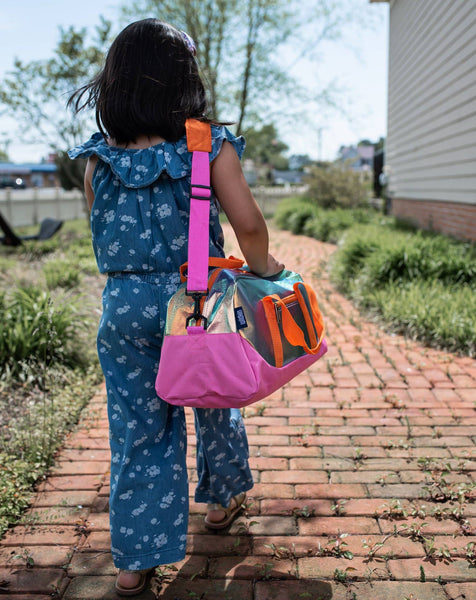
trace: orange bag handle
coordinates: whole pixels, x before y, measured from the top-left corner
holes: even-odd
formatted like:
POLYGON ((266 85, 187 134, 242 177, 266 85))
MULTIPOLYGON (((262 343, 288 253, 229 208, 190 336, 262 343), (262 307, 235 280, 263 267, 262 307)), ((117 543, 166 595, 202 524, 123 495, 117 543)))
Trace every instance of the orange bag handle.
POLYGON ((316 295, 313 289, 305 283, 297 282, 293 287, 299 304, 305 319, 306 327, 310 342, 309 346, 302 330, 295 321, 285 303, 280 299, 279 303, 281 307, 282 321, 282 326, 284 334, 289 343, 294 346, 300 346, 304 349, 306 353, 314 355, 318 353, 323 339, 325 330, 323 318, 319 308, 316 295), (300 289, 300 285, 304 287, 310 302, 309 308, 300 289))
MULTIPOLYGON (((213 257, 209 257, 209 267, 217 267, 222 269, 226 268, 227 269, 241 268, 244 264, 244 261, 233 256, 228 257, 230 258, 213 257)), ((181 281, 183 284, 186 280, 186 274, 188 266, 188 261, 180 266, 180 271, 181 281)))
POLYGON ((271 295, 263 298, 263 305, 270 331, 277 368, 282 368, 284 361, 280 329, 276 317, 276 306, 281 308, 282 330, 287 340, 291 345, 302 347, 306 353, 314 355, 318 353, 321 346, 325 330, 323 318, 319 308, 316 295, 311 287, 301 282, 296 282, 293 287, 297 299, 304 317, 310 344, 307 343, 304 333, 292 316, 287 306, 287 297, 283 299, 276 295, 271 295), (304 286, 310 302, 309 307, 299 287, 304 286))

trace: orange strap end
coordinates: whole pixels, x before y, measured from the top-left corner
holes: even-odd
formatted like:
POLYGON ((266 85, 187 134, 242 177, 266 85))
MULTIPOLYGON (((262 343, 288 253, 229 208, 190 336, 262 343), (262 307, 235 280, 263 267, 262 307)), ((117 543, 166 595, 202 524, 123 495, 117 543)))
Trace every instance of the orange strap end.
POLYGON ((195 119, 187 119, 185 123, 187 142, 187 148, 189 152, 198 151, 206 152, 210 153, 212 150, 212 141, 210 124, 199 121, 195 119))
MULTIPOLYGON (((244 261, 240 259, 230 256, 229 258, 209 257, 209 267, 219 268, 224 269, 240 269, 244 265, 244 261)), ((181 264, 180 269, 181 283, 183 283, 187 280, 187 276, 188 262, 181 264)))

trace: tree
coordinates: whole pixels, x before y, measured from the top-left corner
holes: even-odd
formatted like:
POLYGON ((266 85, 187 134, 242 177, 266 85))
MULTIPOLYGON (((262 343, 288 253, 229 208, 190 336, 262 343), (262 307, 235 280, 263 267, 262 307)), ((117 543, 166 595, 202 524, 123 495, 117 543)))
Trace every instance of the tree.
POLYGON ((290 35, 290 13, 284 0, 136 0, 122 7, 123 17, 129 19, 154 16, 188 32, 196 42, 199 61, 204 77, 208 84, 210 111, 214 117, 225 111, 235 114, 237 123, 236 132, 240 134, 248 118, 250 101, 265 89, 271 79, 277 80, 285 75, 273 61, 276 47, 290 35))
MULTIPOLYGON (((199 61, 210 90, 210 108, 214 116, 235 119, 238 133, 261 123, 282 122, 287 115, 294 115, 303 98, 311 102, 313 115, 318 105, 336 106, 337 102, 332 86, 307 94, 295 82, 291 74, 294 65, 301 60, 315 60, 323 43, 339 41, 347 25, 359 21, 361 26, 368 26, 369 15, 356 6, 354 0, 302 0, 289 3, 284 0, 132 0, 122 8, 122 19, 135 20, 149 16, 159 17, 188 32, 198 45, 199 61), (292 58, 286 65, 282 59, 284 48, 291 49, 292 58), (259 118, 265 113, 266 119, 259 118)), ((93 127, 92 118, 86 111, 76 115, 66 112, 65 105, 69 94, 91 79, 99 69, 111 37, 111 23, 102 18, 91 39, 86 29, 60 29, 60 40, 51 58, 24 63, 16 59, 13 69, 0 85, 0 106, 16 119, 19 129, 17 136, 22 142, 47 144, 52 152, 57 153, 60 168, 73 186, 82 187, 82 178, 65 157, 65 151, 82 140, 93 127)))
POLYGON ((17 120, 19 139, 25 143, 47 144, 52 152, 57 153, 59 172, 65 185, 83 188, 83 178, 84 166, 79 168, 66 157, 66 150, 80 143, 93 128, 91 115, 83 113, 76 115, 66 109, 66 103, 70 94, 94 76, 103 60, 105 49, 109 42, 111 23, 101 18, 101 22, 95 29, 94 37, 89 43, 86 28, 76 29, 72 26, 67 29, 60 28, 60 39, 50 59, 33 61, 26 63, 16 59, 12 70, 0 85, 0 106, 17 120))
POLYGON ((231 27, 231 23, 235 21, 239 4, 238 0, 135 0, 123 5, 121 10, 123 21, 129 21, 149 17, 155 17, 172 24, 179 29, 185 30, 195 41, 203 75, 208 84, 210 110, 213 115, 218 114, 219 104, 223 99, 223 95, 219 93, 219 78, 222 74, 226 50, 229 50, 228 35, 231 27))
POLYGON ((8 162, 9 160, 8 154, 5 151, 1 150, 0 151, 0 162, 8 162))
MULTIPOLYGON (((123 19, 128 21, 148 17, 156 17, 188 32, 196 41, 199 62, 210 88, 210 108, 213 115, 219 118, 222 112, 236 120, 238 134, 247 128, 260 122, 259 114, 268 113, 267 122, 282 119, 286 111, 293 112, 297 103, 306 93, 292 76, 292 69, 300 60, 318 57, 318 52, 325 41, 338 42, 347 24, 358 22, 360 26, 369 26, 370 20, 352 0, 305 0, 290 2, 278 0, 133 0, 122 6, 123 19), (293 57, 292 62, 284 65, 280 51, 290 47, 293 57)), ((327 89, 312 92, 312 102, 336 106, 335 88, 332 83, 327 89)))
POLYGON ((259 165, 267 165, 280 170, 288 169, 288 160, 281 154, 288 149, 287 145, 279 140, 276 128, 273 124, 263 125, 260 129, 253 128, 249 128, 244 131, 244 135, 246 140, 246 147, 244 157, 254 160, 259 165))

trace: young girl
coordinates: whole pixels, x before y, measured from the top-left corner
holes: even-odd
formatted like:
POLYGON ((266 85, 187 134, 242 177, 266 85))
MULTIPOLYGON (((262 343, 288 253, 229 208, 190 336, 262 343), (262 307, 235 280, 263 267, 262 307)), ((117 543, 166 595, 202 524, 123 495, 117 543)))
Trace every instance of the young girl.
MULTIPOLYGON (((91 82, 73 94, 69 102, 76 111, 94 106, 99 130, 89 141, 69 151, 70 158, 88 158, 85 179, 85 190, 91 212, 92 239, 99 270, 109 276, 103 294, 103 313, 98 330, 98 351, 107 386, 111 456, 110 530, 114 563, 120 569, 115 587, 121 595, 135 595, 144 589, 148 572, 158 565, 183 560, 185 553, 188 518, 188 484, 186 464, 186 429, 183 409, 163 402, 155 395, 154 384, 158 368, 167 303, 179 285, 179 266, 187 260, 191 158, 185 139, 185 119, 193 118, 212 123, 211 179, 214 196, 209 229, 211 256, 223 256, 223 236, 218 217, 218 201, 232 225, 249 268, 260 276, 273 276, 285 267, 268 254, 268 234, 265 221, 246 183, 239 163, 244 147, 244 139, 233 136, 227 128, 206 119, 207 105, 204 87, 199 75, 194 44, 189 36, 156 19, 146 19, 127 26, 112 44, 102 71, 91 82)), ((241 508, 253 483, 248 463, 248 444, 240 410, 196 409, 195 413, 198 482, 194 501, 209 504, 205 524, 214 530, 228 526, 241 508)))

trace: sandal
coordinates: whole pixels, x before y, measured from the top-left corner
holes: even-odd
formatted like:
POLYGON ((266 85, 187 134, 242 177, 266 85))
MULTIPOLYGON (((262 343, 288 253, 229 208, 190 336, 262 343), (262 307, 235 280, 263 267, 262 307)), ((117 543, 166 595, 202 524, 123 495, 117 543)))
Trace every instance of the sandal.
POLYGON ((115 585, 115 589, 118 595, 123 596, 132 596, 140 594, 145 588, 147 584, 150 573, 151 575, 156 569, 135 570, 137 571, 125 570, 121 569, 116 579, 115 585), (122 573, 131 573, 138 574, 140 577, 138 582, 136 586, 128 588, 121 586, 118 581, 119 575, 122 573))
POLYGON ((207 508, 209 511, 214 510, 222 510, 225 514, 224 518, 219 521, 212 521, 208 519, 208 516, 205 517, 204 521, 207 528, 217 530, 224 529, 230 525, 238 514, 244 508, 244 504, 246 500, 246 493, 242 492, 230 500, 230 505, 226 508, 217 503, 213 504, 208 504, 207 508), (235 506, 232 506, 234 500, 235 506))

